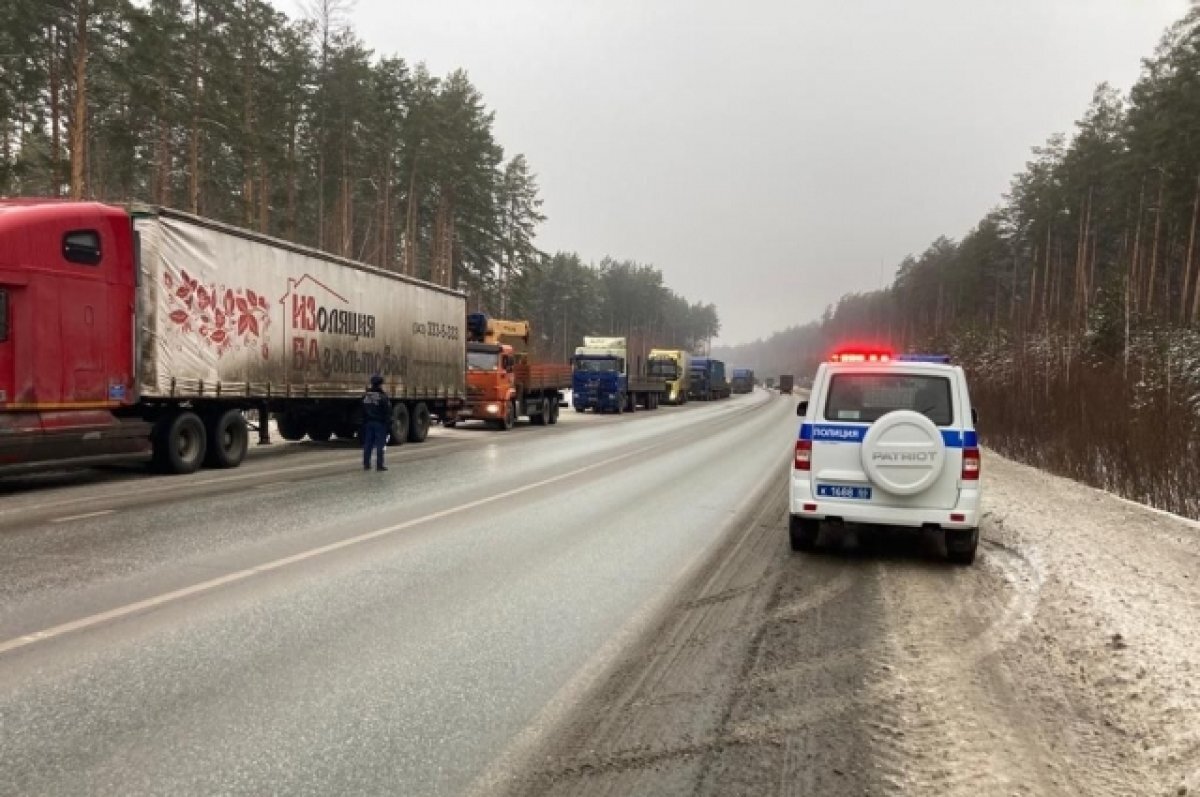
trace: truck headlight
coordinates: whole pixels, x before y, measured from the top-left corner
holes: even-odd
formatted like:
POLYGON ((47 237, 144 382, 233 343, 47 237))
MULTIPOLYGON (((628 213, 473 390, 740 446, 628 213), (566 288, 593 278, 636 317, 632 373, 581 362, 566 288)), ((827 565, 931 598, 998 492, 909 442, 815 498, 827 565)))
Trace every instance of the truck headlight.
POLYGON ((486 411, 490 414, 497 414, 499 411, 499 405, 495 403, 491 403, 486 406, 486 411))

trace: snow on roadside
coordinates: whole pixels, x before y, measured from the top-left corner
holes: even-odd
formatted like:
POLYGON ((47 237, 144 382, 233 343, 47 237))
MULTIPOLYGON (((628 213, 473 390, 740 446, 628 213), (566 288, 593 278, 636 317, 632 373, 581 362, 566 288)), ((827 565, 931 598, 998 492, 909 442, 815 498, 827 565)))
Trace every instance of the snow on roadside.
POLYGON ((1046 568, 1037 627, 1041 638, 1029 639, 1029 655, 1063 652, 1075 670, 1076 687, 1095 695, 1103 707, 1102 726, 1137 741, 1151 768, 1165 780, 1159 785, 1173 794, 1200 794, 1200 525, 1003 458, 991 451, 984 461, 984 539, 1016 550, 1046 568))

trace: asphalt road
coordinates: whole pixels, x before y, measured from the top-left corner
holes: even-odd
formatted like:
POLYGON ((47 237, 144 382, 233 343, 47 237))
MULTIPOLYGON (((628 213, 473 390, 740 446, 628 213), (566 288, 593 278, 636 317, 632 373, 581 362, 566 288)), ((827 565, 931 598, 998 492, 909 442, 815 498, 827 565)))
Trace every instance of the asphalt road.
POLYGON ((130 468, 0 481, 0 794, 451 794, 492 791, 537 746, 718 547, 748 523, 785 466, 794 429, 793 401, 759 392, 727 401, 621 417, 565 416, 558 427, 498 433, 475 429, 438 430, 427 444, 392 450, 389 473, 362 472, 357 451, 334 445, 281 445, 257 452, 239 470, 154 479, 130 468))

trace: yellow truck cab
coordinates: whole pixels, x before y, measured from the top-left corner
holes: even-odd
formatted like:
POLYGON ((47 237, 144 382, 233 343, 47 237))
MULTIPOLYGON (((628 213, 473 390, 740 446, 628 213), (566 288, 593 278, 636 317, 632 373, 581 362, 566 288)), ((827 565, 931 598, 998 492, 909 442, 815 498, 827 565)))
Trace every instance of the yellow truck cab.
POLYGON ((687 403, 690 357, 688 351, 673 349, 652 349, 648 356, 648 375, 666 380, 666 389, 662 399, 667 403, 681 405, 687 403))

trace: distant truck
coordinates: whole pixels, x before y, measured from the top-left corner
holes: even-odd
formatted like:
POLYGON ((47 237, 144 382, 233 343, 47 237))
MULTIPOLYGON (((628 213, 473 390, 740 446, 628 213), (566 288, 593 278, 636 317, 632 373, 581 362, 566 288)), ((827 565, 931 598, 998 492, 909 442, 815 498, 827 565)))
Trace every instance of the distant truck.
POLYGON ((794 375, 780 375, 779 380, 779 389, 781 394, 792 394, 794 385, 794 375))
POLYGON ((753 392, 755 382, 755 377, 752 369, 740 368, 734 368, 732 372, 731 387, 731 391, 735 394, 744 394, 753 392))
POLYGON ((766 377, 764 380, 764 384, 767 389, 773 389, 775 386, 775 377, 766 377))
POLYGON ((527 417, 535 425, 557 424, 564 389, 571 388, 572 370, 570 365, 538 363, 532 361, 527 351, 531 330, 529 322, 490 318, 481 312, 467 315, 466 374, 467 402, 456 417, 445 419, 444 424, 451 427, 464 420, 482 420, 498 430, 510 430, 519 417, 527 417))
POLYGON ((268 442, 268 414, 275 416, 280 436, 290 440, 353 437, 361 426, 361 397, 371 374, 381 374, 393 404, 391 443, 424 441, 433 417, 452 417, 464 400, 464 294, 185 213, 161 208, 121 207, 91 202, 0 200, 0 471, 32 469, 52 464, 90 464, 148 454, 160 471, 188 474, 203 465, 228 469, 241 463, 248 449, 248 411, 256 411, 260 442, 268 442))
POLYGON ((642 374, 628 366, 626 337, 585 337, 583 346, 577 348, 573 359, 572 404, 576 412, 583 412, 589 409, 599 412, 634 412, 638 406, 650 410, 657 409, 661 395, 666 390, 666 380, 642 374))
POLYGON ((729 397, 731 392, 729 383, 726 379, 724 363, 719 360, 707 357, 696 357, 691 360, 689 372, 689 398, 706 401, 720 399, 729 397))
POLYGON ((669 349, 652 349, 648 355, 647 371, 649 376, 665 379, 665 388, 661 400, 666 403, 676 405, 686 404, 688 399, 689 369, 691 357, 687 350, 669 349))

